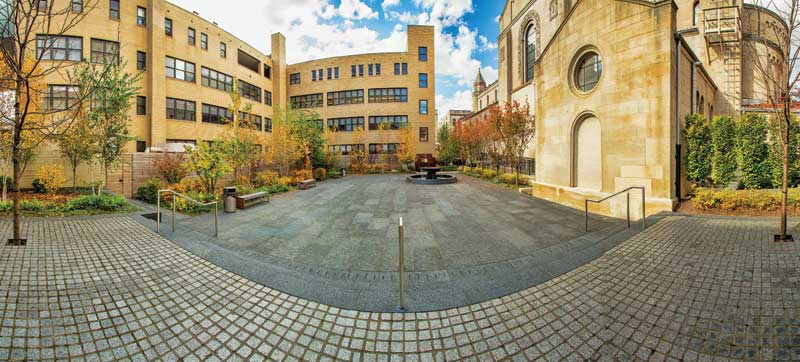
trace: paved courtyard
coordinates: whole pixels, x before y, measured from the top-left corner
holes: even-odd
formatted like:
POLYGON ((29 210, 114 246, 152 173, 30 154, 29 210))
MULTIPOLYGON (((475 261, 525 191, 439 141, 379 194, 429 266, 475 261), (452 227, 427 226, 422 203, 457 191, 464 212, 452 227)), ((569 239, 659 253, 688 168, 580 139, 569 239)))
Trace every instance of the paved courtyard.
MULTIPOLYGON (((346 177, 321 183, 317 188, 278 196, 270 203, 221 217, 219 238, 212 238, 213 215, 183 219, 174 234, 165 219, 163 235, 220 266, 257 282, 298 296, 339 307, 373 311, 392 311, 398 305, 398 227, 400 216, 405 220, 405 268, 409 275, 408 307, 415 311, 434 310, 476 303, 509 294, 553 278, 600 256, 639 229, 625 230, 622 221, 593 216, 591 233, 585 233, 583 212, 538 199, 524 196, 515 191, 468 177, 453 185, 428 186, 405 183, 405 175, 346 177)), ((152 228, 155 222, 142 219, 143 223, 152 228)))
MULTIPOLYGON (((30 241, 27 247, 0 246, 0 360, 146 360, 403 361, 648 360, 661 361, 800 360, 800 243, 770 243, 776 222, 744 219, 668 217, 612 249, 609 253, 542 284, 496 299, 454 309, 405 314, 360 312, 316 303, 263 286, 228 272, 159 236, 131 218, 120 216, 84 219, 29 221, 23 229, 30 241)), ((6 222, 1 225, 5 239, 11 226, 6 222)))

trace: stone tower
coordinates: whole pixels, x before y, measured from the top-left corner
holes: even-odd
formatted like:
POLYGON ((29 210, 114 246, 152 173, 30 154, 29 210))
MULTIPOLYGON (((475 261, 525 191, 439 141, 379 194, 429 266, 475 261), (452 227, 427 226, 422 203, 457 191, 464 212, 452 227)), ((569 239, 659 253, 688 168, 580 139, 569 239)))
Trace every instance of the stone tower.
POLYGON ((480 69, 479 70, 476 79, 473 85, 473 89, 472 112, 476 112, 480 110, 478 103, 479 96, 483 91, 487 89, 487 86, 480 69))

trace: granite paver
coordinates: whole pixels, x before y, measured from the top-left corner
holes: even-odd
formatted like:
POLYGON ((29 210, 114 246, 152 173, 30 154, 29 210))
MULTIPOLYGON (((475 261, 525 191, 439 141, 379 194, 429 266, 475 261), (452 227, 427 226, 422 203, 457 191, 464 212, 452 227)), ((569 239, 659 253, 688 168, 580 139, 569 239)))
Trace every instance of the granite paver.
MULTIPOLYGON (((25 247, 0 246, 0 360, 132 360, 417 361, 471 360, 479 361, 572 360, 614 361, 643 360, 663 361, 800 360, 800 243, 771 243, 775 221, 670 216, 588 263, 544 283, 502 297, 458 308, 416 313, 376 313, 342 309, 303 299, 263 286, 220 268, 159 236, 129 217, 29 221, 23 226, 30 243, 25 247)), ((0 225, 7 238, 9 224, 0 225)))

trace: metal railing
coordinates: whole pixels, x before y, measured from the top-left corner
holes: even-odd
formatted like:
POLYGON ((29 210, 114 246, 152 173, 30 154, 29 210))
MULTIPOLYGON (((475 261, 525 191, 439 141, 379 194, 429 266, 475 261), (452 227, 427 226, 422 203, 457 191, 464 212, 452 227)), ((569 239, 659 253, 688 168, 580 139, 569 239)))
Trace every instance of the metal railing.
POLYGON ((160 233, 161 216, 161 195, 164 193, 168 193, 172 194, 172 232, 175 232, 176 226, 176 199, 179 197, 203 207, 214 205, 214 230, 215 228, 214 236, 218 237, 218 201, 216 200, 206 203, 202 203, 187 196, 172 190, 158 190, 157 201, 156 226, 157 233, 160 233))
POLYGON ((399 305, 397 308, 397 312, 406 312, 405 299, 405 278, 404 255, 404 230, 403 219, 402 216, 399 220, 398 234, 399 246, 399 265, 398 269, 399 275, 399 288, 400 292, 399 299, 399 305))
POLYGON ((626 209, 627 227, 631 228, 630 209, 630 191, 637 189, 641 191, 642 197, 641 201, 642 215, 642 228, 643 230, 646 226, 645 192, 645 188, 641 186, 633 186, 599 200, 585 200, 585 231, 589 232, 589 214, 588 207, 589 203, 599 204, 624 193, 626 194, 626 209))

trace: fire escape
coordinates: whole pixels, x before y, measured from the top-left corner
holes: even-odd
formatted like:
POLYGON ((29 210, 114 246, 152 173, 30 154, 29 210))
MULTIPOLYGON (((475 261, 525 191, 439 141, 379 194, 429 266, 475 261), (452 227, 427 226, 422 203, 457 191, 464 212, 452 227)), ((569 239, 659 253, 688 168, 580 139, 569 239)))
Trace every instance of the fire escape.
MULTIPOLYGON (((703 9, 703 21, 705 38, 710 51, 714 48, 723 62, 724 78, 723 91, 729 102, 736 107, 741 107, 742 41, 740 10, 740 5, 735 5, 735 0, 733 5, 726 5, 703 9)), ((727 1, 713 1, 714 5, 727 1)))

